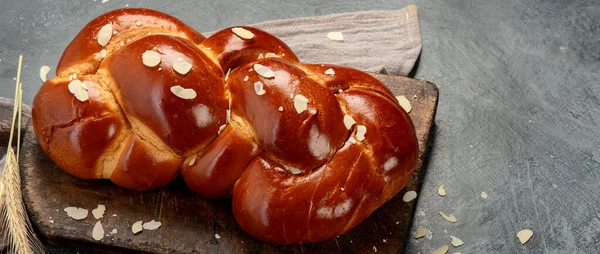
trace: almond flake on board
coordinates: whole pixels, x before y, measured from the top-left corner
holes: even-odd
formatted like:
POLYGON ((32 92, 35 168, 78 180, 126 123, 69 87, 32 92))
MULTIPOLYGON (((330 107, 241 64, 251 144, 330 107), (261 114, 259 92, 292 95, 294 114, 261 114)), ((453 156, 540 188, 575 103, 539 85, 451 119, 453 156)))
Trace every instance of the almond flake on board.
POLYGON ((415 191, 407 191, 403 196, 403 201, 406 202, 410 202, 416 198, 417 196, 417 192, 415 191))
POLYGON ((462 240, 454 236, 450 236, 451 238, 451 242, 452 246, 457 247, 461 246, 465 243, 462 240))
POLYGON ((104 230, 100 221, 97 221, 94 227, 93 228, 92 232, 92 236, 94 240, 99 241, 104 237, 104 230))
POLYGON ((99 204, 96 208, 92 210, 92 215, 93 215, 95 219, 101 219, 104 215, 104 213, 106 209, 105 205, 99 204))
POLYGON ((444 188, 444 185, 441 185, 438 189, 437 193, 438 193, 439 196, 444 197, 446 196, 446 192, 444 188))
POLYGON ((415 233, 414 238, 417 239, 424 237, 429 233, 429 230, 426 228, 417 228, 415 233))
POLYGON ((63 210, 68 214, 66 215, 76 220, 82 220, 88 217, 88 210, 83 208, 71 207, 67 207, 63 210))
POLYGON ((152 220, 150 221, 145 223, 144 222, 142 226, 144 230, 155 230, 159 228, 162 224, 161 222, 158 222, 154 220, 152 220))
POLYGON ((449 246, 448 245, 444 245, 437 249, 432 252, 432 254, 446 254, 448 252, 449 248, 449 246))
POLYGON ((143 221, 139 221, 135 222, 132 226, 132 233, 135 234, 139 233, 139 232, 143 231, 143 227, 142 225, 143 221))

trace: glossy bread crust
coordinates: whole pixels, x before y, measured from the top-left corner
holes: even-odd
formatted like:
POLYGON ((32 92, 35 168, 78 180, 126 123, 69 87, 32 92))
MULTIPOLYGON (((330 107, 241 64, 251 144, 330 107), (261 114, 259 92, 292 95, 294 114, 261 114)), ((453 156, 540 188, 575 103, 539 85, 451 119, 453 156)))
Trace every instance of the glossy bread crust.
POLYGON ((106 13, 87 24, 65 50, 57 68, 57 77, 46 82, 35 96, 32 109, 33 127, 42 149, 67 173, 86 179, 108 178, 117 185, 134 190, 155 189, 170 183, 180 172, 189 188, 208 199, 232 198, 234 215, 242 228, 255 237, 268 242, 289 244, 321 241, 346 232, 360 223, 407 184, 417 162, 418 148, 415 131, 409 116, 400 106, 391 91, 371 75, 351 68, 320 64, 302 64, 287 45, 270 34, 252 27, 238 27, 224 29, 207 38, 170 15, 146 9, 122 9, 106 13), (98 43, 99 30, 108 25, 113 29, 105 45, 98 43))

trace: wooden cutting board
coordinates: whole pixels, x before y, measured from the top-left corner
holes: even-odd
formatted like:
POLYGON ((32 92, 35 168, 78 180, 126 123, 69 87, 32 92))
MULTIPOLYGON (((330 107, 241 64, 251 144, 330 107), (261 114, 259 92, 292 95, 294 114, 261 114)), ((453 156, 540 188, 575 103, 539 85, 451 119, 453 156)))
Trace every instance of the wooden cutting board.
MULTIPOLYGON (((206 200, 187 189, 184 183, 180 178, 163 188, 153 191, 139 192, 121 188, 106 180, 81 180, 64 173, 41 150, 29 122, 30 114, 26 108, 24 115, 24 137, 20 163, 23 177, 23 194, 27 209, 33 224, 40 237, 52 244, 76 246, 95 251, 129 253, 133 251, 156 253, 300 253, 371 252, 398 253, 403 251, 416 201, 405 203, 401 199, 406 190, 418 190, 438 101, 438 88, 430 82, 400 77, 374 74, 397 95, 405 95, 412 103, 411 117, 415 126, 420 147, 419 162, 409 185, 392 199, 374 212, 368 219, 352 230, 338 237, 319 243, 299 245, 277 245, 265 243, 252 238, 237 225, 232 213, 231 200, 206 200), (92 240, 92 229, 97 221, 90 212, 99 204, 107 206, 104 216, 101 220, 106 236, 100 241, 92 240), (132 224, 140 220, 145 221, 156 220, 163 224, 157 231, 145 231, 133 236, 131 229, 132 224), (73 206, 89 209, 90 213, 85 220, 76 221, 67 216, 63 208, 73 206)), ((10 119, 12 109, 11 100, 0 100, 0 119, 10 119)), ((0 127, 4 134, 9 126, 2 120, 0 127)), ((0 143, 6 135, 0 134, 0 143)))

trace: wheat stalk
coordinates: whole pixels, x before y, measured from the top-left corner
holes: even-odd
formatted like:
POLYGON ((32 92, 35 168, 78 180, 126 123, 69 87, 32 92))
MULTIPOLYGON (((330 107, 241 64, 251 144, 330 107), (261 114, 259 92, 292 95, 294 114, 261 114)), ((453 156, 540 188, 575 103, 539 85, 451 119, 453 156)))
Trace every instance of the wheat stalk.
POLYGON ((22 97, 22 87, 20 79, 22 64, 22 56, 20 56, 17 74, 13 116, 7 152, 5 159, 4 171, 0 180, 0 215, 1 215, 0 222, 5 235, 8 239, 8 253, 44 253, 43 246, 35 234, 28 217, 23 201, 21 193, 21 180, 18 159, 20 150, 22 97), (12 145, 15 132, 15 121, 17 121, 17 154, 15 155, 12 145))

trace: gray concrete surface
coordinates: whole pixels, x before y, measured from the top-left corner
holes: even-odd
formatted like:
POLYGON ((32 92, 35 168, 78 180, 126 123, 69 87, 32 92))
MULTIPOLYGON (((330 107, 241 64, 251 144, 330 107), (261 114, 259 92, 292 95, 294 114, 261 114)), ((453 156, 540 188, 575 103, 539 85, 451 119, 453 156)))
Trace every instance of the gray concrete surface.
MULTIPOLYGON (((432 232, 431 239, 408 239, 407 253, 429 253, 439 246, 450 243, 450 234, 461 238, 466 244, 458 248, 451 248, 450 252, 475 253, 599 253, 600 246, 600 2, 592 0, 570 1, 554 0, 502 1, 449 0, 437 1, 359 0, 297 1, 291 0, 277 1, 255 0, 239 1, 152 1, 112 0, 104 4, 99 1, 16 1, 0 0, 0 96, 11 97, 17 56, 24 53, 26 61, 23 79, 25 89, 24 102, 29 103, 40 85, 37 73, 41 65, 55 66, 63 49, 84 24, 94 17, 108 10, 121 7, 149 7, 174 15, 201 31, 210 31, 233 25, 246 24, 276 19, 375 9, 399 9, 412 2, 419 7, 424 48, 415 77, 435 82, 440 90, 440 100, 436 123, 437 127, 413 225, 428 227, 432 232), (515 233, 524 228, 531 228, 536 234, 525 246, 518 243, 515 233), (456 215, 458 222, 451 224, 439 218, 438 211, 456 215), (437 196, 436 189, 444 183, 448 195, 444 198, 437 196), (485 200, 479 197, 482 191, 488 192, 489 198, 485 200)), ((51 248, 52 252, 74 252, 69 249, 51 248)))

